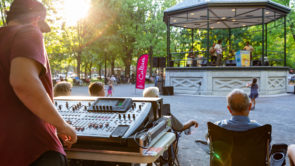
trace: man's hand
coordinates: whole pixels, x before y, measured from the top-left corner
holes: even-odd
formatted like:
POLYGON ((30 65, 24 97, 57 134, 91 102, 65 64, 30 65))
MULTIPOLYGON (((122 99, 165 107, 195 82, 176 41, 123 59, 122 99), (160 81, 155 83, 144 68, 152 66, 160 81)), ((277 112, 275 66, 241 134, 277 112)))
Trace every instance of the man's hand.
POLYGON ((58 135, 62 140, 64 144, 67 148, 71 148, 72 144, 76 143, 77 141, 77 136, 74 128, 68 124, 66 122, 61 128, 57 128, 57 131, 58 135))
POLYGON ((193 126, 196 128, 198 127, 198 125, 197 121, 193 120, 188 121, 187 123, 185 123, 183 128, 182 131, 186 130, 193 126))
POLYGON ((196 128, 198 127, 198 125, 197 121, 193 120, 191 120, 189 121, 190 127, 193 126, 196 128))

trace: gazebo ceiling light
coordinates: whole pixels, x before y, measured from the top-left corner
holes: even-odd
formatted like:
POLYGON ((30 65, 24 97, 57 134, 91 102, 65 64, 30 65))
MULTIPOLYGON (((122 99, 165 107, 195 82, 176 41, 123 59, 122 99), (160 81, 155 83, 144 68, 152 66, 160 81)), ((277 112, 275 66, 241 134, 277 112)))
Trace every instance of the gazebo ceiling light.
POLYGON ((247 26, 258 25, 262 24, 262 17, 264 17, 264 24, 269 23, 285 16, 289 13, 291 9, 289 8, 269 0, 207 0, 184 0, 183 2, 176 5, 164 11, 164 21, 171 26, 190 28, 206 29, 209 20, 209 27, 213 27, 219 29, 227 29, 243 27, 243 25, 247 26), (199 22, 196 26, 195 22, 199 22), (238 22, 238 25, 233 23, 238 22))

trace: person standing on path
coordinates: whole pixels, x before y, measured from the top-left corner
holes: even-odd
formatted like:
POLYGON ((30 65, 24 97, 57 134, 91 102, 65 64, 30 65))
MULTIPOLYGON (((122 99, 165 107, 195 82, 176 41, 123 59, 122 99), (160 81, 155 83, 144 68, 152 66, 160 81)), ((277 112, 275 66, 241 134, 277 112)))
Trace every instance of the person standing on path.
POLYGON ((253 107, 250 109, 253 110, 255 109, 256 102, 255 100, 258 96, 258 90, 257 79, 255 78, 253 78, 252 83, 247 85, 247 87, 250 87, 251 89, 249 97, 251 100, 252 105, 253 103, 253 107))

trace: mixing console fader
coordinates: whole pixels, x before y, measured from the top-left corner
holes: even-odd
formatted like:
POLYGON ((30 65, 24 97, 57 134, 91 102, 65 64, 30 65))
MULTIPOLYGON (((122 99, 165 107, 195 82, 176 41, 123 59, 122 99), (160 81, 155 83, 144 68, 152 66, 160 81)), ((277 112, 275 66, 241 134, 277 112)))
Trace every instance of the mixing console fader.
POLYGON ((122 138, 126 138, 133 134, 147 122, 145 121, 149 121, 150 114, 152 113, 151 109, 152 107, 150 102, 138 101, 134 101, 130 98, 99 98, 95 100, 94 99, 80 98, 72 98, 68 99, 56 98, 55 101, 55 105, 58 110, 64 119, 75 128, 78 136, 78 140, 102 140, 109 141, 113 138, 115 139, 122 138))

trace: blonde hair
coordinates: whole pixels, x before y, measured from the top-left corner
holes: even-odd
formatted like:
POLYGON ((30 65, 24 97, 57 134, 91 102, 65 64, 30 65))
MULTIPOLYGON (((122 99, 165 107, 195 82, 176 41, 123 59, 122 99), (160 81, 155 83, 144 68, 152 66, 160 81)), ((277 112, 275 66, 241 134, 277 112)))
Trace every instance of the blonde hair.
POLYGON ((71 92, 72 84, 68 82, 64 81, 60 81, 62 82, 58 82, 54 87, 54 97, 63 96, 70 96, 71 92))
POLYGON ((149 88, 145 88, 143 92, 143 97, 159 97, 159 91, 158 87, 147 87, 149 88))

